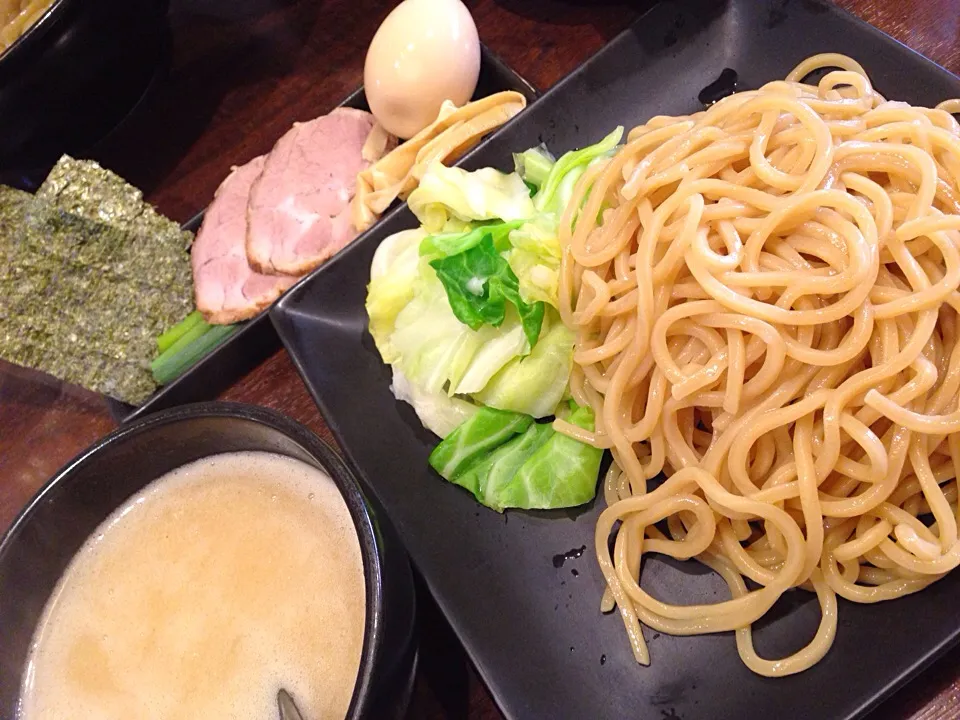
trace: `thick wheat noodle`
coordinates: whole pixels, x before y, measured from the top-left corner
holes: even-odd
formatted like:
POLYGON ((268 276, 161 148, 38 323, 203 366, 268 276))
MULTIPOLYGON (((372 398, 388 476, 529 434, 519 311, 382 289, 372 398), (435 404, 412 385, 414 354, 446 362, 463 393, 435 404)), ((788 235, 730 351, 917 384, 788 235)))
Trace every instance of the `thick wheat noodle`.
POLYGON ((869 604, 919 591, 960 564, 957 476, 960 464, 960 125, 949 113, 960 110, 957 99, 931 109, 887 101, 875 92, 863 68, 846 56, 830 54, 808 58, 783 80, 731 96, 690 117, 656 117, 628 132, 626 145, 584 173, 560 222, 562 265, 560 280, 561 316, 577 333, 571 391, 578 402, 592 406, 597 421, 593 432, 556 420, 558 430, 613 452, 614 461, 602 484, 606 506, 596 526, 596 552, 607 586, 600 609, 619 609, 638 662, 650 661, 641 627, 682 635, 734 630, 739 654, 750 670, 776 677, 803 671, 825 656, 837 630, 837 596, 869 604), (707 606, 674 604, 640 589, 643 553, 698 559, 724 578, 731 598, 707 606), (786 591, 815 591, 822 620, 810 643, 785 659, 762 659, 754 649, 750 628, 786 591), (818 69, 827 71, 816 85, 802 81, 818 69))

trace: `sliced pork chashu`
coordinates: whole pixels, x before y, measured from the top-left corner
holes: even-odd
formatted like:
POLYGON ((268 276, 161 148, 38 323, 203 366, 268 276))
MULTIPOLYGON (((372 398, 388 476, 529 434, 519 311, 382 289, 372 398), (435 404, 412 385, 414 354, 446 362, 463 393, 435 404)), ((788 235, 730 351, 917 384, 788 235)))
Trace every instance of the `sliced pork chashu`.
POLYGON ((266 158, 262 172, 253 185, 247 209, 247 231, 246 252, 250 265, 260 272, 299 275, 309 272, 350 242, 358 234, 353 226, 350 205, 356 189, 356 176, 371 160, 364 157, 364 145, 374 129, 374 119, 371 114, 353 109, 339 108, 326 115, 306 123, 298 123, 279 140, 266 158))
POLYGON ((267 307, 297 280, 295 276, 261 274, 250 267, 246 254, 247 208, 251 187, 262 171, 266 156, 260 156, 233 170, 220 186, 205 214, 203 223, 197 235, 191 251, 197 308, 208 322, 215 324, 227 324, 251 318, 267 307))

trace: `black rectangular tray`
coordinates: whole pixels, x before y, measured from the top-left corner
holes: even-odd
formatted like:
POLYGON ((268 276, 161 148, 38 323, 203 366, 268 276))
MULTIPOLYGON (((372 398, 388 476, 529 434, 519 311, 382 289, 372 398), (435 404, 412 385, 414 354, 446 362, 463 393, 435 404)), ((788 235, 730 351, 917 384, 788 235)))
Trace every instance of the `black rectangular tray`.
MULTIPOLYGON (((142 405, 134 406, 107 397, 111 413, 119 421, 128 421, 159 410, 187 403, 213 399, 237 380, 267 359, 281 344, 265 312, 255 318, 245 322, 240 330, 175 381, 161 388, 142 405)), ((474 99, 507 90, 520 91, 530 102, 539 96, 538 91, 487 47, 481 43, 481 62, 480 75, 474 99)), ((363 88, 359 87, 338 106, 369 110, 363 88)), ((185 224, 183 228, 196 232, 202 223, 203 211, 185 224)), ((399 203, 381 218, 380 222, 405 204, 399 203)), ((238 158, 237 163, 243 162, 246 158, 238 158)))
MULTIPOLYGON (((364 299, 371 257, 382 238, 417 223, 408 209, 397 213, 286 296, 270 313, 281 337, 351 465, 384 506, 426 582, 504 714, 509 718, 698 720, 770 718, 781 720, 836 720, 861 716, 960 638, 960 571, 911 597, 859 607, 841 600, 836 641, 827 656, 810 671, 771 680, 751 673, 739 659, 732 634, 677 638, 646 631, 653 665, 644 669, 633 660, 619 616, 599 614, 603 581, 593 553, 595 524, 603 498, 581 512, 509 512, 502 516, 477 505, 471 495, 433 474, 426 461, 436 439, 422 428, 410 406, 395 401, 389 389, 390 377, 367 332, 364 299), (564 552, 583 550, 582 556, 561 562, 564 552)), ((840 51, 860 60, 885 96, 929 105, 960 94, 958 78, 839 9, 813 0, 733 0, 660 3, 467 160, 464 166, 512 169, 511 153, 545 141, 555 153, 597 141, 619 123, 629 127, 656 114, 684 114, 699 109, 698 94, 727 67, 737 71, 743 89, 784 77, 801 59, 818 52, 840 51)), ((809 642, 819 621, 819 607, 813 594, 791 590, 754 628, 760 655, 781 658, 809 642)), ((656 597, 682 603, 713 602, 726 598, 726 585, 699 565, 647 557, 642 586, 656 597)))

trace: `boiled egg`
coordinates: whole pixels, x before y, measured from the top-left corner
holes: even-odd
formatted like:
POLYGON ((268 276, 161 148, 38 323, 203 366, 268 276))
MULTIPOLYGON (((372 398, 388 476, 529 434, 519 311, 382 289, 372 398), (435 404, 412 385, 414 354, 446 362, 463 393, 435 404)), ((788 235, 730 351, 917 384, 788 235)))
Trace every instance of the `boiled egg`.
POLYGON ((372 40, 365 60, 364 79, 366 96, 372 114, 387 131, 403 139, 409 139, 436 119, 444 100, 450 100, 459 107, 471 99, 477 84, 480 66, 480 46, 476 26, 468 10, 460 0, 403 0, 384 20, 372 40))

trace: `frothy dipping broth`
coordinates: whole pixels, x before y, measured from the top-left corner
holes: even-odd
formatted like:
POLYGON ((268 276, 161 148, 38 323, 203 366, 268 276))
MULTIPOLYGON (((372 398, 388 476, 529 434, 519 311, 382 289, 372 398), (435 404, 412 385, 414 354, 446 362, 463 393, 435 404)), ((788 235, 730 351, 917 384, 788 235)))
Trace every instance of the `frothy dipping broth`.
POLYGON ((276 693, 281 686, 291 693, 305 719, 345 718, 358 673, 365 625, 365 585, 359 539, 346 504, 333 481, 319 470, 284 456, 257 452, 218 455, 186 465, 154 481, 102 524, 75 557, 49 601, 36 633, 22 692, 21 720, 143 719, 249 718, 259 720, 277 716, 276 693))

